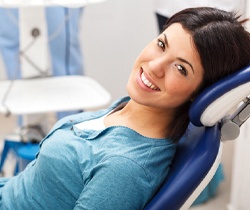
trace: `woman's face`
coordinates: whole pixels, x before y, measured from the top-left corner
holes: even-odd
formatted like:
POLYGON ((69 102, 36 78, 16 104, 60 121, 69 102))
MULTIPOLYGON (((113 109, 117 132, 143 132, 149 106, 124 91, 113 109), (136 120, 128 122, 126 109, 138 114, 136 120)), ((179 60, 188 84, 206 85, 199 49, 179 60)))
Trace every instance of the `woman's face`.
POLYGON ((181 24, 176 23, 171 25, 161 34, 158 37, 148 44, 135 61, 127 86, 128 93, 133 100, 140 104, 159 109, 175 110, 184 103, 190 100, 192 100, 195 92, 201 83, 203 76, 203 67, 202 67, 199 55, 196 49, 191 36, 188 32, 183 29, 181 24))

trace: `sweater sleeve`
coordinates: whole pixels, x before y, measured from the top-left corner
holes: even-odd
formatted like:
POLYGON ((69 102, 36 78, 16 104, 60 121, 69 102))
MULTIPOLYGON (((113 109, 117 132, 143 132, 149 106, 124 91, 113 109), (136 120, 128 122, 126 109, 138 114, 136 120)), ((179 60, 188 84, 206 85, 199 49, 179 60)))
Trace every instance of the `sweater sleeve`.
POLYGON ((128 158, 124 157, 111 157, 94 169, 90 174, 78 200, 77 200, 74 210, 95 210, 99 209, 106 210, 114 209, 125 210, 131 209, 136 210, 142 209, 147 202, 151 195, 153 191, 148 177, 143 168, 136 163, 132 160, 128 158))

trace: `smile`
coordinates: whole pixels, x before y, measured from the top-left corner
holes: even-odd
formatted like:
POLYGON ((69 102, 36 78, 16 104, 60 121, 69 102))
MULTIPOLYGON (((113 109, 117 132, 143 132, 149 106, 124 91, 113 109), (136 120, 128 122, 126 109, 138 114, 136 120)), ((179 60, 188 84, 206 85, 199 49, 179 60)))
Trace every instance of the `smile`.
POLYGON ((157 86, 153 84, 145 77, 144 72, 142 72, 141 75, 141 79, 144 85, 145 85, 149 88, 153 90, 158 90, 159 91, 160 90, 157 86))

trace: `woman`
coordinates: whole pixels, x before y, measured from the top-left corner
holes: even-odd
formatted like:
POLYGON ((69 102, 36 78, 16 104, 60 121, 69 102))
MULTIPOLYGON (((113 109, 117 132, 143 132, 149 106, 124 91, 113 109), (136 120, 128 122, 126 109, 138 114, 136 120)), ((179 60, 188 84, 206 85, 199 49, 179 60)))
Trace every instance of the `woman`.
POLYGON ((41 143, 41 148, 36 160, 29 164, 25 170, 17 176, 13 178, 1 180, 1 209, 86 209, 90 210, 103 209, 142 209, 154 194, 168 172, 170 164, 175 152, 176 144, 186 130, 188 123, 188 109, 197 94, 207 86, 232 72, 249 64, 250 58, 250 40, 249 33, 242 27, 233 14, 210 8, 196 8, 182 11, 173 16, 169 21, 165 30, 145 48, 136 60, 127 86, 129 97, 118 100, 109 109, 96 112, 89 112, 67 117, 59 121, 41 143))

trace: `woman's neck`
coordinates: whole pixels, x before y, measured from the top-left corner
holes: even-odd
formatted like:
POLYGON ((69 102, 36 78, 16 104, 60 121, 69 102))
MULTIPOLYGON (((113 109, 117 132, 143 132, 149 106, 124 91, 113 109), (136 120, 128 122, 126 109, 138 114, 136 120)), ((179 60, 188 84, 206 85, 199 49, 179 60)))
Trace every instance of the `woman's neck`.
POLYGON ((119 110, 107 116, 104 121, 106 127, 112 126, 116 126, 120 125, 128 127, 134 130, 142 135, 152 138, 164 138, 168 136, 168 130, 170 126, 173 116, 157 109, 141 105, 137 103, 131 99, 126 105, 126 106, 119 110))

